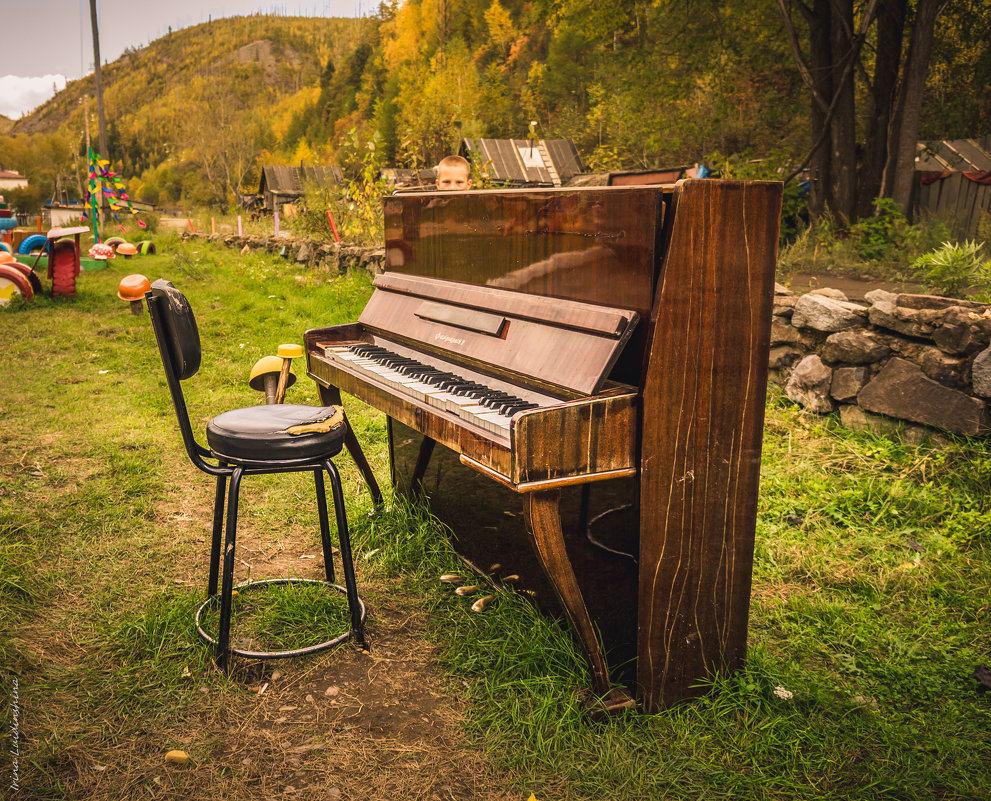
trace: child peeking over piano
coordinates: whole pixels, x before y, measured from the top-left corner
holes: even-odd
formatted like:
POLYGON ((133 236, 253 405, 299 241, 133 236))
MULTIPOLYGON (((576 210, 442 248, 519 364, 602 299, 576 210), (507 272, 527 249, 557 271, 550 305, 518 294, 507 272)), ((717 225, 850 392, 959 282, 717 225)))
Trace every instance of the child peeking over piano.
POLYGON ((437 166, 435 183, 438 190, 445 191, 458 191, 471 189, 472 182, 470 176, 470 166, 467 160, 460 156, 452 155, 442 159, 437 166))

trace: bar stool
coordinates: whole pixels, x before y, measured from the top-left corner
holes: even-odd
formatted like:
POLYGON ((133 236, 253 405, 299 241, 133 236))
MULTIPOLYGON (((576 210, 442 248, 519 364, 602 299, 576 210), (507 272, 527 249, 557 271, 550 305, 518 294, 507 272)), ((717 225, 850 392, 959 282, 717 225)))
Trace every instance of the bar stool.
POLYGON ((342 450, 347 427, 342 408, 284 404, 246 407, 225 412, 210 420, 206 429, 208 449, 196 443, 180 383, 194 375, 200 367, 201 347, 194 315, 186 297, 166 279, 155 280, 145 297, 186 451, 196 468, 217 478, 207 599, 196 612, 197 633, 216 647, 216 664, 226 669, 231 654, 257 659, 287 658, 326 650, 350 638, 366 648, 363 626, 367 610, 357 591, 341 481, 332 459, 342 450), (315 645, 283 651, 251 651, 232 647, 229 643, 239 494, 243 476, 308 471, 314 475, 326 580, 291 578, 251 582, 238 586, 238 591, 275 584, 319 584, 346 595, 350 614, 350 629, 315 645), (345 586, 336 585, 323 474, 330 478, 345 586), (203 629, 202 613, 220 603, 218 636, 215 640, 203 629), (217 592, 222 533, 225 542, 221 592, 217 592))

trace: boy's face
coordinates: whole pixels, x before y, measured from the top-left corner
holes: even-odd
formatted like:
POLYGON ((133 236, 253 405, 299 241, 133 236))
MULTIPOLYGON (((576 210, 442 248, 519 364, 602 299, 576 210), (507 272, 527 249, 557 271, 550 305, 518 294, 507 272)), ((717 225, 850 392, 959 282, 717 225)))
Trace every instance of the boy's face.
POLYGON ((451 191, 466 190, 471 187, 471 181, 469 177, 468 170, 462 166, 456 166, 442 165, 437 168, 436 187, 442 191, 451 191))

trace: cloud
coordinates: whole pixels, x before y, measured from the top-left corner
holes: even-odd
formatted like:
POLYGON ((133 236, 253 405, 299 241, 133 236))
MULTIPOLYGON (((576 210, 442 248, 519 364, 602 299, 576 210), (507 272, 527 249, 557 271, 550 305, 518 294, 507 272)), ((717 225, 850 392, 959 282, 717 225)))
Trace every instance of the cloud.
POLYGON ((66 86, 66 77, 61 74, 50 74, 37 77, 27 77, 11 75, 0 76, 0 114, 15 119, 32 110, 53 96, 57 92, 66 86))

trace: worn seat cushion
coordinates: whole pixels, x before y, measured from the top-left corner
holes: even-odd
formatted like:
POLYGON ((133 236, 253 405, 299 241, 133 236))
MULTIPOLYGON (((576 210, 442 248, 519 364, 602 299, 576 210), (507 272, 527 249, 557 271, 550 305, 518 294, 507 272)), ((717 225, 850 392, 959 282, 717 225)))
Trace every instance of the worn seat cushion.
POLYGON ((206 432, 211 451, 218 456, 234 460, 263 461, 326 458, 336 455, 342 449, 347 425, 336 406, 321 407, 287 404, 273 404, 236 409, 221 414, 209 421, 206 432), (290 433, 289 429, 302 426, 308 429, 305 433, 290 433), (332 426, 325 431, 311 429, 327 428, 328 423, 332 426))

